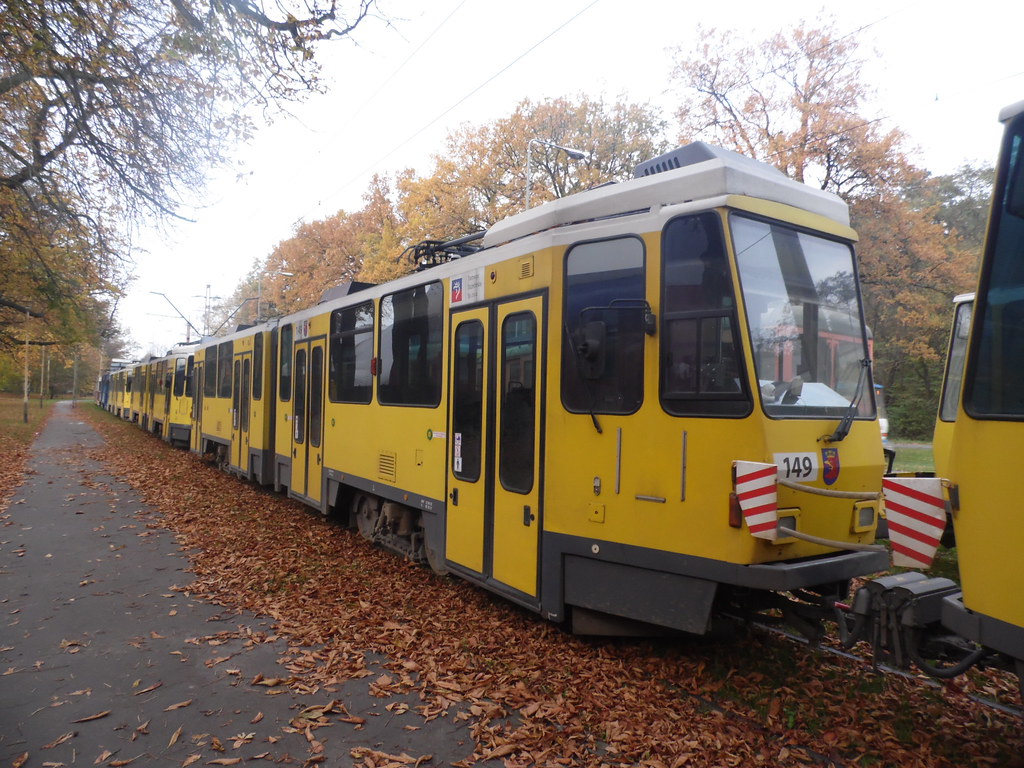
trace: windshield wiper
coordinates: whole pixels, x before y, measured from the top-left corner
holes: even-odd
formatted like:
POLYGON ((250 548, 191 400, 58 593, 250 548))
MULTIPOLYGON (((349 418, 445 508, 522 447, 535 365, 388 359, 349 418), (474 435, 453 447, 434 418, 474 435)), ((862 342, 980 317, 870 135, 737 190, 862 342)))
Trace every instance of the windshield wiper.
POLYGON ((862 359, 860 372, 854 396, 846 412, 832 434, 823 436, 822 440, 827 443, 840 442, 846 438, 859 408, 860 401, 863 395, 864 386, 871 363, 871 359, 862 359))

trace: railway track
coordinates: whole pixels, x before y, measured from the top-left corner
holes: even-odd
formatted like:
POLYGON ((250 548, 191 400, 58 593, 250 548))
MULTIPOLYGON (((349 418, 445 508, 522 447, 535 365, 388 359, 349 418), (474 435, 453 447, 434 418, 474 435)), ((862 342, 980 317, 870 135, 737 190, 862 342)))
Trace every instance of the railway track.
MULTIPOLYGON (((935 689, 944 688, 944 683, 921 674, 893 667, 883 663, 875 663, 863 657, 845 650, 816 643, 813 647, 822 652, 853 661, 871 671, 876 671, 923 683, 935 689)), ((1012 716, 1024 719, 1024 707, 1009 705, 999 701, 971 693, 966 692, 963 694, 971 700, 988 708, 1012 716)), ((774 635, 783 637, 793 642, 807 646, 812 646, 811 642, 805 637, 765 622, 747 621, 749 625, 774 635)))

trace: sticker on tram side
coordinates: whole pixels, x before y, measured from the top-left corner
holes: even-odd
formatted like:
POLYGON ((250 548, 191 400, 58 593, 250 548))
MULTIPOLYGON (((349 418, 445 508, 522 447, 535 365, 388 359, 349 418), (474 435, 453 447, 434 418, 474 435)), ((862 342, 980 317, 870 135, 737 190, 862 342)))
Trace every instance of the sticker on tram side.
POLYGON ((484 300, 484 269, 481 268, 456 276, 451 279, 450 306, 455 306, 478 302, 484 300))
POLYGON ((813 482, 818 480, 821 466, 817 452, 801 452, 799 453, 777 453, 773 455, 773 460, 778 467, 778 475, 780 479, 788 480, 794 482, 813 482))

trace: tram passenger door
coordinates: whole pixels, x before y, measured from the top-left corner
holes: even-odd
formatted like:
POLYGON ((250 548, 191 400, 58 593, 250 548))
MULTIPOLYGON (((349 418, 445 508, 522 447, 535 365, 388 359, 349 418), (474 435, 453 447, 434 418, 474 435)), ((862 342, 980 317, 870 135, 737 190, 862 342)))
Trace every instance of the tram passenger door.
POLYGON ((200 452, 202 444, 202 404, 204 389, 204 380, 203 380, 205 365, 204 361, 196 361, 193 369, 192 402, 190 440, 190 448, 192 452, 200 452))
POLYGON ((325 342, 321 339, 296 343, 294 347, 294 380, 292 434, 292 475, 291 492, 315 503, 320 502, 322 493, 322 456, 325 342))
POLYGON ((464 312, 453 316, 451 454, 449 462, 449 495, 446 547, 446 559, 477 572, 492 581, 534 598, 538 593, 538 553, 541 527, 540 500, 541 410, 542 358, 539 352, 543 331, 543 297, 537 297, 464 312), (479 422, 479 438, 473 427, 479 422))
POLYGON ((488 381, 490 343, 488 337, 489 309, 475 309, 452 315, 451 412, 450 445, 446 539, 446 558, 477 573, 484 572, 484 541, 485 509, 487 505, 485 470, 488 458, 486 431, 490 388, 488 381))
POLYGON ((246 476, 249 476, 249 451, 250 447, 249 428, 251 405, 251 380, 252 358, 251 351, 235 356, 233 364, 232 399, 232 464, 246 476))

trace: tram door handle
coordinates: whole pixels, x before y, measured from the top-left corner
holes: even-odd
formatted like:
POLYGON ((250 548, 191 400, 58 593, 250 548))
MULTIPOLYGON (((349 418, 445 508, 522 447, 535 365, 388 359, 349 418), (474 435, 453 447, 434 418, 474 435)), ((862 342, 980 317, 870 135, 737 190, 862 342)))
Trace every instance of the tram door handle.
POLYGON ((458 502, 459 496, 458 488, 454 488, 449 495, 451 501, 453 506, 458 506, 458 502))
POLYGON ((530 505, 524 505, 523 512, 523 524, 526 526, 530 526, 535 517, 536 516, 532 513, 530 505))

